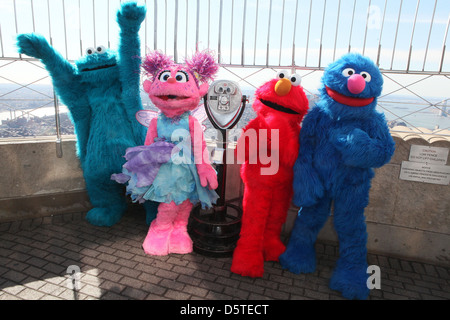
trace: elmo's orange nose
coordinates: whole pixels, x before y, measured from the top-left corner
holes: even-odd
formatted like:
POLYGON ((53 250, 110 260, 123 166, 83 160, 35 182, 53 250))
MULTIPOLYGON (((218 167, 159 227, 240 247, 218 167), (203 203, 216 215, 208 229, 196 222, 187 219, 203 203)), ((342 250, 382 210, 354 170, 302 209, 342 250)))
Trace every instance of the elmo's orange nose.
POLYGON ((290 91, 292 87, 291 81, 285 78, 281 78, 276 84, 275 87, 275 91, 279 96, 283 96, 287 95, 290 91))

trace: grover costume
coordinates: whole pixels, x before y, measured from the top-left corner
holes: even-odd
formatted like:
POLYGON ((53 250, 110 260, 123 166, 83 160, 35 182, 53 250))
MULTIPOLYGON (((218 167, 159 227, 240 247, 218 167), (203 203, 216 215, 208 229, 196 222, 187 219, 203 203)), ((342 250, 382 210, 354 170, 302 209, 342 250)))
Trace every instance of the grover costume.
MULTIPOLYGON (((145 135, 144 129, 136 120, 135 115, 137 111, 142 109, 139 86, 140 76, 140 42, 138 32, 146 14, 146 8, 135 3, 124 3, 117 14, 117 21, 120 27, 120 40, 118 52, 100 46, 86 49, 86 55, 75 62, 75 66, 71 64, 52 48, 45 38, 37 34, 22 34, 17 37, 19 52, 39 59, 50 73, 56 93, 69 109, 77 137, 77 151, 81 164, 90 201, 93 207, 87 214, 86 218, 90 223, 100 226, 110 226, 118 222, 128 207, 122 187, 110 179, 112 173, 120 171, 124 162, 123 155, 126 149, 143 143, 145 135)), ((145 204, 148 224, 154 218, 156 213, 156 204, 149 202, 145 204)))
POLYGON ((286 219, 293 192, 292 184, 293 176, 293 166, 298 154, 299 143, 300 123, 307 111, 309 106, 307 98, 300 83, 302 79, 297 75, 288 76, 287 72, 283 71, 278 73, 278 77, 267 82, 258 89, 253 107, 258 115, 246 127, 237 144, 237 154, 239 162, 243 163, 241 169, 241 177, 245 185, 243 203, 243 212, 240 236, 233 254, 231 271, 242 276, 262 277, 264 272, 264 261, 278 261, 280 254, 284 252, 285 247, 280 238, 281 229, 286 219), (246 143, 247 137, 257 137, 253 142, 246 143), (270 155, 272 161, 264 160, 264 155, 270 155))
POLYGON ((384 116, 375 110, 377 98, 382 92, 383 79, 379 70, 371 60, 358 54, 347 54, 337 61, 328 66, 322 78, 323 86, 320 90, 321 98, 317 104, 305 117, 300 138, 300 148, 297 161, 294 166, 294 204, 301 207, 297 217, 285 252, 280 257, 280 264, 294 273, 310 273, 315 271, 316 261, 314 245, 320 230, 329 216, 332 203, 334 203, 334 224, 339 240, 339 257, 330 282, 330 288, 341 292, 344 297, 351 299, 367 299, 369 292, 367 281, 367 236, 364 209, 368 204, 371 181, 374 175, 374 169, 388 163, 395 150, 394 142, 389 132, 384 116))

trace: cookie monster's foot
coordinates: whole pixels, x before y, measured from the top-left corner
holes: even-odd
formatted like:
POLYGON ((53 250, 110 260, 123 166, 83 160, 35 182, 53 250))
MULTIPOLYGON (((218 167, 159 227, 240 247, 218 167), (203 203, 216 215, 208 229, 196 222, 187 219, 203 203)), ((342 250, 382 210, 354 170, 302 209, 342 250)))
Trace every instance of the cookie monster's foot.
POLYGON ((172 225, 165 228, 156 227, 155 219, 151 224, 147 235, 144 241, 142 246, 145 253, 151 255, 163 256, 169 254, 169 241, 171 233, 173 229, 172 225))
POLYGON ((232 263, 231 268, 231 272, 238 274, 242 276, 246 276, 254 278, 258 277, 262 277, 264 273, 264 257, 262 252, 253 251, 247 250, 243 250, 238 246, 234 251, 232 263))
POLYGON ((170 236, 169 243, 169 253, 183 254, 187 254, 193 252, 193 243, 187 231, 185 226, 175 226, 170 236))
POLYGON ((341 292, 343 297, 349 299, 355 299, 364 300, 368 298, 370 290, 367 285, 368 274, 366 272, 367 268, 363 267, 357 268, 358 267, 347 268, 337 266, 333 274, 329 285, 331 289, 341 292))
POLYGON ((111 208, 95 207, 89 211, 86 216, 87 221, 93 225, 98 226, 104 226, 109 227, 119 222, 122 217, 124 213, 124 210, 119 210, 111 208))
POLYGON ((315 251, 314 246, 308 246, 298 247, 294 246, 290 243, 287 248, 285 252, 279 257, 279 261, 282 267, 289 270, 291 272, 296 274, 305 273, 313 273, 316 268, 316 255, 315 251))
POLYGON ((286 251, 286 247, 279 238, 277 238, 273 237, 264 241, 264 246, 263 250, 264 258, 265 261, 279 261, 279 258, 282 253, 286 251))

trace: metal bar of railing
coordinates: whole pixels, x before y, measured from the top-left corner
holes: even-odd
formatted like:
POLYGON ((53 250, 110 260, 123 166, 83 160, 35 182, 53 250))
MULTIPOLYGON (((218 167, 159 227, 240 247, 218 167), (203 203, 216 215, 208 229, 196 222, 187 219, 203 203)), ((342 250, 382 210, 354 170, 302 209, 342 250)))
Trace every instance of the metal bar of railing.
POLYGON ((267 38, 266 59, 266 66, 270 65, 269 64, 269 55, 270 37, 271 22, 272 10, 272 0, 270 0, 270 4, 269 9, 270 7, 269 14, 269 18, 267 32, 267 38))
POLYGON ((30 7, 31 5, 31 11, 32 21, 33 31, 34 33, 36 29, 35 28, 35 24, 34 9, 34 0, 31 0, 30 7))
POLYGON ((422 71, 426 70, 425 69, 425 65, 427 60, 429 46, 434 22, 436 9, 438 0, 435 0, 435 3, 431 20, 430 25, 430 27, 427 41, 427 45, 425 51, 425 55, 423 63, 422 71))
POLYGON ((188 17, 189 9, 189 4, 188 0, 186 0, 186 6, 185 23, 185 57, 187 57, 187 53, 188 37, 188 31, 189 21, 188 17))
POLYGON ((283 34, 284 28, 284 24, 285 6, 285 0, 283 0, 282 10, 281 17, 281 23, 280 40, 279 57, 279 63, 277 64, 281 65, 281 61, 282 47, 283 34))
POLYGON ((406 72, 408 72, 409 71, 411 59, 413 44, 414 37, 416 25, 418 13, 419 10, 420 0, 418 0, 417 3, 414 20, 412 28, 411 36, 410 41, 408 59, 407 63, 406 72))
POLYGON ((393 66, 394 59, 396 48, 397 43, 398 33, 400 22, 402 10, 403 2, 403 0, 401 0, 400 4, 398 17, 396 30, 395 35, 394 43, 392 52, 390 69, 392 70, 393 66))
POLYGON ((296 38, 297 21, 298 11, 298 1, 296 1, 295 14, 294 25, 292 43, 292 73, 295 73, 295 56, 296 38))
POLYGON ((448 35, 450 22, 450 12, 449 14, 448 20, 447 22, 446 29, 443 41, 442 49, 442 53, 440 63, 439 72, 442 72, 445 55, 446 47, 446 43, 448 35))
POLYGON ((351 45, 353 33, 354 21, 356 9, 356 0, 354 0, 352 16, 350 31, 349 38, 348 52, 352 51, 351 50, 351 45))
POLYGON ((93 32, 94 40, 94 44, 95 46, 97 42, 96 41, 96 32, 95 15, 95 0, 92 0, 93 20, 93 32))
POLYGON ((259 4, 259 0, 257 0, 256 6, 255 27, 254 47, 253 65, 257 64, 256 63, 256 50, 257 52, 256 45, 257 41, 258 25, 258 18, 259 4))
POLYGON ((364 38, 362 54, 364 55, 365 53, 367 37, 368 27, 370 17, 371 1, 372 0, 369 0, 368 8, 367 13, 366 22, 364 38))
POLYGON ((335 35, 334 43, 333 56, 333 61, 335 60, 336 54, 337 39, 338 35, 339 26, 340 18, 341 0, 339 0, 338 5, 337 16, 337 20, 335 30, 336 30, 335 35))
POLYGON ((66 59, 68 59, 68 53, 67 36, 66 20, 65 7, 65 0, 62 1, 63 17, 63 23, 64 37, 65 49, 66 55, 66 59))
POLYGON ((247 0, 245 0, 244 3, 243 21, 242 28, 242 40, 241 45, 242 43, 241 50, 241 65, 244 65, 245 44, 245 36, 246 24, 247 6, 247 0))
POLYGON ((309 48, 310 30, 311 28, 312 10, 312 0, 310 0, 309 12, 308 25, 307 38, 306 42, 305 59, 305 68, 307 65, 309 48))
POLYGON ((178 0, 175 0, 175 19, 174 24, 175 22, 174 29, 174 58, 175 62, 178 62, 178 49, 177 45, 178 23, 178 0))
POLYGON ((223 4, 223 0, 220 0, 219 23, 219 30, 218 47, 218 62, 221 63, 221 46, 222 28, 222 20, 223 4))
POLYGON ((377 66, 380 66, 381 45, 381 44, 383 33, 385 20, 387 8, 387 0, 385 0, 385 3, 383 12, 383 16, 380 28, 380 32, 379 39, 377 56, 377 60, 376 62, 377 66))
MULTIPOLYGON (((80 47, 80 56, 84 55, 83 54, 82 38, 82 34, 81 29, 82 31, 81 14, 81 0, 78 0, 78 13, 79 29, 80 47)), ((108 47, 110 47, 109 45, 108 43, 108 47)), ((109 15, 108 16, 109 18, 109 15)), ((108 24, 109 26, 109 23, 108 24)))
POLYGON ((230 29, 231 27, 230 36, 230 63, 232 62, 232 58, 233 54, 232 55, 233 44, 233 40, 234 22, 234 0, 232 0, 231 11, 231 22, 230 29))
POLYGON ((199 1, 201 0, 197 0, 196 15, 196 43, 195 41, 196 52, 197 52, 199 48, 198 49, 199 35, 199 31, 200 13, 200 6, 199 1))
POLYGON ((319 53, 319 59, 318 66, 321 67, 322 52, 323 44, 323 36, 325 21, 326 10, 327 4, 327 0, 324 1, 324 6, 322 18, 322 24, 320 40, 319 53))

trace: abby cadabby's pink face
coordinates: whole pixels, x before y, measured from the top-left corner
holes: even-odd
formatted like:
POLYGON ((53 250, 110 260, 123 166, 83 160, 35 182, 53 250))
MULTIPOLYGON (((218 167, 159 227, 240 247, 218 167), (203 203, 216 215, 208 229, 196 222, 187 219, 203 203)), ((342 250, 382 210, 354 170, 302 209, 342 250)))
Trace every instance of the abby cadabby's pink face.
POLYGON ((151 100, 157 108, 158 108, 168 117, 178 116, 197 107, 201 98, 205 95, 208 89, 208 84, 203 84, 198 86, 193 74, 188 71, 181 66, 175 66, 159 71, 153 81, 147 80, 144 83, 144 90, 148 93, 151 100))

